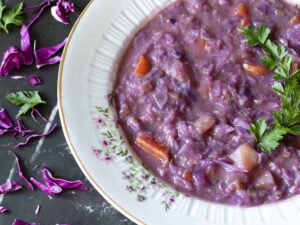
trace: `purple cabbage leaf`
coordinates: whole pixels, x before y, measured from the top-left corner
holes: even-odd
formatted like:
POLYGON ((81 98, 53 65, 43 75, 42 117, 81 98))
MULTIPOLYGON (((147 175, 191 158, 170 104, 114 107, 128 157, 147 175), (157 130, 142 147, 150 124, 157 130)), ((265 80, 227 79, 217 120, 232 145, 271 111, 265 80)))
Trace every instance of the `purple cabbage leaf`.
POLYGON ((0 76, 7 76, 12 70, 16 69, 20 69, 21 67, 24 63, 26 61, 24 53, 18 48, 15 46, 11 46, 5 51, 0 68, 0 76))
POLYGON ((30 179, 32 183, 33 183, 40 189, 44 192, 51 195, 56 195, 61 193, 63 189, 73 189, 84 190, 88 190, 88 188, 84 185, 82 181, 70 181, 58 178, 54 178, 51 172, 47 168, 43 168, 42 172, 42 176, 44 181, 44 184, 41 183, 33 178, 30 179))
POLYGON ((0 111, 0 128, 9 129, 13 127, 13 123, 11 118, 8 114, 5 109, 1 108, 0 111))
POLYGON ((17 155, 15 153, 14 156, 15 156, 18 169, 18 175, 20 178, 21 179, 22 179, 30 190, 34 190, 34 188, 32 184, 30 182, 24 175, 22 169, 21 171, 20 161, 17 155))
POLYGON ((35 223, 28 223, 18 219, 15 219, 12 225, 39 225, 35 223))
POLYGON ((13 147, 15 148, 19 147, 23 147, 27 145, 31 140, 31 139, 40 138, 44 138, 48 136, 56 129, 57 125, 56 123, 47 133, 43 134, 33 134, 27 137, 25 141, 25 142, 20 143, 13 147))
POLYGON ((39 69, 44 66, 51 65, 58 63, 61 61, 61 56, 52 56, 55 54, 59 51, 65 46, 67 39, 67 38, 61 42, 55 45, 48 47, 37 49, 34 48, 34 52, 36 63, 36 67, 39 69))
POLYGON ((54 183, 65 189, 73 189, 84 190, 84 191, 88 190, 88 189, 85 184, 81 181, 80 180, 74 181, 70 181, 58 178, 54 178, 52 174, 47 168, 43 168, 43 178, 46 184, 50 183, 48 184, 54 183))
POLYGON ((0 195, 2 195, 13 192, 17 191, 21 189, 22 189, 22 187, 18 182, 14 181, 8 181, 2 184, 0 184, 0 195))
POLYGON ((7 213, 9 210, 6 208, 2 206, 0 206, 0 213, 7 213))
POLYGON ((68 24, 70 23, 68 18, 70 14, 76 12, 76 9, 73 3, 69 0, 58 0, 56 5, 54 6, 52 6, 51 11, 52 16, 58 21, 64 24, 68 24))
POLYGON ((35 75, 34 74, 27 77, 27 81, 32 85, 34 86, 38 85, 42 83, 40 79, 35 75))

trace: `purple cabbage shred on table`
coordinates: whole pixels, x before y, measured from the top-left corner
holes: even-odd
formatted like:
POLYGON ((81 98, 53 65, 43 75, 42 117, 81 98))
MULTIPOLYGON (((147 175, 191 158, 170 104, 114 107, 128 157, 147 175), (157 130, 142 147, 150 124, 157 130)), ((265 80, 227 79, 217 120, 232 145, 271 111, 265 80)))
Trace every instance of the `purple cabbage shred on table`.
POLYGON ((9 73, 10 72, 15 69, 20 69, 23 64, 24 64, 25 58, 24 54, 20 49, 15 46, 10 46, 5 52, 2 61, 0 69, 0 76, 7 76, 9 73))
POLYGON ((23 180, 28 188, 31 190, 34 190, 34 188, 32 184, 30 182, 24 175, 22 170, 21 169, 20 161, 17 155, 15 153, 14 156, 15 156, 18 169, 18 174, 19 178, 23 180))
POLYGON ((61 56, 52 56, 55 54, 59 51, 64 47, 67 40, 67 38, 61 42, 55 45, 49 47, 37 49, 34 49, 34 54, 36 62, 36 66, 38 70, 39 69, 44 66, 51 65, 55 64, 61 61, 61 56))
POLYGON ((14 181, 8 181, 2 184, 0 184, 0 195, 4 195, 9 193, 17 191, 21 189, 22 189, 22 187, 18 182, 14 181))
POLYGON ((3 129, 11 129, 13 127, 13 123, 12 120, 8 114, 5 109, 1 108, 3 109, 0 109, 0 128, 3 129))
POLYGON ((5 213, 9 212, 10 211, 6 208, 2 206, 0 206, 0 213, 4 214, 5 213))
POLYGON ((30 84, 34 86, 38 85, 42 83, 40 79, 35 75, 34 74, 29 76, 28 75, 27 80, 29 83, 30 84))
POLYGON ((85 184, 81 181, 80 180, 74 181, 69 181, 64 179, 58 178, 53 177, 52 173, 46 168, 43 168, 43 178, 46 184, 49 182, 50 183, 54 183, 65 189, 74 189, 81 190, 85 191, 88 190, 88 189, 85 184))
MULTIPOLYGON (((20 31, 20 48, 14 45, 10 47, 4 52, 0 68, 0 76, 8 76, 13 70, 19 70, 23 65, 27 66, 31 65, 35 62, 37 69, 47 65, 52 65, 61 62, 61 55, 55 56, 66 44, 67 38, 66 38, 61 42, 52 46, 36 49, 36 45, 32 46, 30 31, 31 27, 41 16, 47 8, 51 7, 51 13, 56 20, 65 24, 69 24, 69 15, 77 11, 73 3, 69 0, 45 0, 35 5, 24 8, 24 13, 36 13, 28 22, 23 25, 20 31)), ((19 178, 24 181, 26 185, 30 190, 34 190, 33 184, 46 193, 55 195, 61 193, 63 189, 89 190, 81 181, 70 181, 54 177, 47 168, 42 169, 44 185, 33 178, 27 179, 22 170, 20 159, 14 152, 18 171, 19 178)), ((17 117, 14 121, 4 108, 0 108, 0 135, 11 133, 15 136, 20 135, 26 137, 25 141, 16 145, 15 147, 22 147, 28 144, 33 138, 44 138, 51 134, 57 127, 57 124, 51 127, 47 133, 40 134, 36 134, 35 131, 26 128, 21 118, 17 117)), ((13 192, 18 191, 24 187, 16 181, 10 181, 10 180, 0 185, 0 195, 4 195, 13 192)), ((34 74, 28 76, 18 75, 11 76, 13 80, 26 79, 30 85, 38 85, 42 83, 38 76, 34 74)), ((37 117, 44 121, 48 126, 50 121, 43 116, 37 109, 33 108, 31 112, 31 116, 34 121, 38 122, 37 117)), ((15 219, 12 225, 37 225, 37 223, 28 223, 18 219, 15 219)), ((0 214, 6 213, 10 210, 0 205, 0 214)), ((37 205, 35 211, 35 215, 39 214, 42 205, 37 205)), ((56 224, 59 225, 71 225, 69 224, 56 224)))
POLYGON ((73 3, 69 0, 58 0, 56 6, 53 6, 51 9, 51 13, 54 18, 58 21, 64 24, 68 24, 70 23, 68 17, 69 19, 69 14, 72 13, 76 12, 76 9, 73 3))
MULTIPOLYGON (((33 51, 31 43, 31 39, 29 30, 33 24, 37 21, 45 10, 51 5, 51 1, 48 0, 30 8, 25 9, 25 11, 34 10, 38 10, 38 12, 29 22, 22 26, 20 33, 21 39, 21 49, 15 46, 10 46, 5 52, 2 61, 0 69, 0 76, 6 76, 12 71, 16 69, 20 69, 22 65, 31 65, 33 62, 33 51)), ((36 65, 38 69, 44 66, 48 65, 52 65, 60 62, 62 56, 57 56, 50 58, 50 56, 54 54, 64 47, 66 39, 64 41, 54 46, 48 48, 44 48, 39 50, 34 50, 35 55, 36 65)), ((55 12, 62 18, 62 21, 68 21, 68 15, 76 10, 73 3, 69 1, 62 1, 58 0, 55 12)))
POLYGON ((47 133, 43 134, 33 134, 27 137, 25 141, 20 143, 19 143, 12 148, 14 148, 23 147, 27 145, 28 145, 28 144, 32 139, 39 138, 44 138, 48 136, 57 128, 57 124, 55 124, 47 133))
POLYGON ((15 219, 12 225, 39 225, 35 223, 28 223, 18 219, 15 219))
POLYGON ((42 115, 39 111, 40 110, 35 109, 37 108, 32 108, 31 112, 31 116, 34 121, 37 122, 38 122, 36 116, 40 117, 44 122, 49 123, 49 120, 42 115))
POLYGON ((17 118, 16 120, 17 126, 14 128, 15 136, 19 134, 24 137, 25 135, 30 134, 34 131, 31 130, 26 128, 24 124, 23 125, 23 120, 21 118, 17 118))
POLYGON ((51 195, 56 195, 61 193, 63 189, 73 189, 84 190, 88 190, 86 186, 80 181, 68 181, 63 179, 55 178, 54 178, 52 174, 47 168, 43 168, 42 173, 44 184, 40 183, 40 182, 33 178, 30 179, 32 183, 33 183, 40 189, 44 192, 51 195))

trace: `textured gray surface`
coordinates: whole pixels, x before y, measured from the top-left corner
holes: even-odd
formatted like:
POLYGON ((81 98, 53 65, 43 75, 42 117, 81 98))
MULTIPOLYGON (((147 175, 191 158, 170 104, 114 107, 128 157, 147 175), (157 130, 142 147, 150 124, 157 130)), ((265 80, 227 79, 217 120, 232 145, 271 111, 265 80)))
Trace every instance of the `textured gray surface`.
MULTIPOLYGON (((54 225, 57 223, 69 223, 73 225, 105 225, 134 224, 121 215, 100 196, 96 191, 92 190, 88 192, 72 191, 66 191, 58 197, 51 197, 39 190, 31 191, 25 188, 22 190, 12 194, 6 195, 3 199, 0 195, 0 204, 10 209, 11 213, 4 215, 0 215, 0 225, 10 225, 15 217, 26 221, 39 223, 42 225, 54 225), (34 212, 38 204, 42 205, 40 213, 36 216, 34 212)), ((16 166, 14 162, 14 158, 9 154, 10 150, 16 152, 20 157, 27 176, 34 177, 40 179, 40 169, 43 164, 50 168, 61 177, 69 179, 81 179, 88 183, 72 157, 65 141, 61 128, 58 128, 54 134, 42 141, 36 140, 26 147, 22 149, 12 149, 17 140, 9 136, 0 137, 0 184, 9 179, 19 180, 16 173, 16 166), (34 169, 37 164, 39 169, 34 169)), ((28 75, 34 73, 38 75, 43 81, 43 85, 33 87, 24 80, 14 80, 9 77, 0 78, 0 107, 6 108, 12 116, 16 115, 18 109, 5 100, 5 95, 11 92, 15 92, 21 90, 38 90, 49 104, 43 106, 39 109, 47 116, 53 115, 54 123, 59 121, 56 105, 57 101, 56 90, 58 66, 52 66, 46 67, 38 71, 33 67, 23 67, 20 71, 15 72, 14 75, 28 75)), ((54 44, 62 40, 66 37, 72 26, 66 26, 53 20, 48 10, 38 22, 31 29, 32 40, 36 40, 38 46, 45 46, 54 44)), ((13 44, 18 46, 20 45, 19 28, 14 28, 8 36, 2 32, 0 34, 0 53, 13 44)), ((25 124, 29 127, 34 127, 42 133, 46 124, 41 122, 37 124, 33 122, 29 116, 24 116, 25 124)), ((87 0, 73 0, 77 7, 81 11, 89 1, 87 0)), ((42 1, 40 0, 25 0, 26 6, 42 1)), ((6 2, 9 7, 20 0, 6 0, 6 2)), ((78 15, 72 15, 72 24, 73 24, 78 15)))

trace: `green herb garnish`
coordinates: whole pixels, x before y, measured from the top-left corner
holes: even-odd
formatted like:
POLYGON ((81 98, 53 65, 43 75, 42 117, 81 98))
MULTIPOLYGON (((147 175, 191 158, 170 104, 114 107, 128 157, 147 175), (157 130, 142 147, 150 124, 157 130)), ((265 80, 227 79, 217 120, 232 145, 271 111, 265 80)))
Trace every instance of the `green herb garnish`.
POLYGON ((273 86, 273 90, 281 96, 281 110, 273 113, 274 123, 268 125, 265 119, 260 119, 254 124, 250 124, 250 131, 254 137, 262 151, 266 152, 270 152, 274 150, 278 147, 279 143, 287 134, 300 135, 300 89, 299 82, 300 74, 300 70, 293 73, 291 73, 292 56, 287 51, 284 45, 272 42, 269 38, 271 31, 272 30, 265 26, 256 27, 252 26, 247 26, 239 29, 239 31, 245 36, 247 44, 251 46, 261 46, 266 56, 261 58, 261 63, 268 68, 273 71, 273 76, 275 80, 273 86))
POLYGON ((9 33, 9 31, 8 26, 11 25, 19 26, 23 25, 25 19, 24 16, 23 8, 23 4, 22 2, 16 5, 12 8, 11 9, 7 9, 5 5, 3 4, 2 0, 0 0, 0 31, 1 29, 3 30, 7 33, 9 33))
POLYGON ((21 92, 11 93, 6 96, 6 98, 13 104, 18 105, 22 105, 19 111, 17 116, 20 116, 27 113, 29 110, 36 106, 40 104, 46 104, 46 102, 42 100, 38 92, 39 91, 19 91, 21 92))

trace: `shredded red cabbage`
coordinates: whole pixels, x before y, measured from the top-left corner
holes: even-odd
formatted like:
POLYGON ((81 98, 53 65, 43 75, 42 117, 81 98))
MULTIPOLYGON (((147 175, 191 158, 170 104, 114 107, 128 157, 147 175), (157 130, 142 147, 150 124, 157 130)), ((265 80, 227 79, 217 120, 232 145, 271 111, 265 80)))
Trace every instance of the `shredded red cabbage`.
POLYGON ((61 42, 53 46, 44 48, 41 48, 37 50, 35 50, 35 57, 39 59, 47 59, 54 55, 55 54, 61 49, 64 47, 67 40, 67 38, 65 39, 61 42))
POLYGON ((8 181, 2 184, 0 184, 0 195, 3 195, 8 193, 17 191, 21 189, 22 189, 22 187, 18 182, 14 181, 8 181))
POLYGON ((12 46, 6 50, 3 57, 0 69, 0 76, 7 76, 12 70, 16 69, 20 69, 20 68, 23 64, 26 65, 30 65, 34 62, 33 61, 32 47, 30 38, 29 29, 33 23, 37 20, 48 6, 50 6, 51 2, 50 0, 46 1, 45 1, 43 5, 39 8, 39 11, 36 16, 35 16, 26 24, 22 26, 20 34, 21 36, 21 50, 15 46, 12 46))
POLYGON ((44 192, 49 194, 52 195, 56 195, 61 193, 63 189, 73 189, 84 190, 88 190, 88 188, 84 185, 82 181, 69 181, 62 179, 58 178, 54 178, 52 174, 47 168, 43 168, 42 172, 42 176, 45 184, 43 184, 39 182, 33 178, 30 179, 36 186, 44 192))
POLYGON ((9 130, 0 128, 0 136, 1 136, 9 132, 12 132, 9 130))
POLYGON ((42 83, 40 79, 35 75, 31 75, 27 77, 27 81, 32 85, 34 86, 38 85, 42 83))
POLYGON ((37 109, 33 108, 32 108, 31 112, 31 116, 34 121, 37 122, 38 122, 36 118, 35 114, 43 120, 44 122, 49 123, 49 120, 44 117, 37 109))
POLYGON ((0 127, 5 129, 9 129, 13 127, 13 123, 11 118, 8 114, 5 109, 1 108, 0 111, 0 127))
POLYGON ((20 161, 17 155, 15 153, 14 156, 15 156, 18 169, 18 175, 20 178, 21 179, 22 179, 30 190, 34 190, 34 187, 33 186, 30 182, 24 175, 21 169, 20 162, 20 161))
POLYGON ((14 147, 14 148, 26 146, 30 141, 31 139, 38 138, 44 138, 51 134, 55 129, 56 129, 57 125, 56 123, 49 131, 48 133, 44 134, 33 134, 27 137, 27 140, 26 138, 25 142, 20 143, 15 146, 14 147))
POLYGON ((36 61, 36 65, 39 70, 43 66, 55 64, 60 62, 61 60, 61 56, 57 56, 51 57, 64 47, 67 40, 67 38, 61 42, 53 46, 38 49, 34 49, 34 53, 36 61))
POLYGON ((16 120, 17 126, 15 127, 14 128, 13 123, 11 118, 8 114, 5 109, 0 109, 0 135, 2 135, 9 132, 15 133, 15 136, 19 134, 20 134, 23 136, 25 136, 27 134, 32 133, 32 130, 29 130, 25 127, 21 118, 17 118, 17 122, 16 120))
MULTIPOLYGON (((42 138, 46 137, 52 133, 56 128, 58 124, 56 124, 50 129, 48 133, 44 134, 32 134, 34 130, 28 129, 24 126, 23 121, 21 118, 17 118, 16 122, 16 126, 13 125, 13 122, 11 118, 8 114, 5 109, 0 109, 0 136, 10 132, 10 133, 14 133, 15 136, 19 135, 26 136, 27 136, 25 142, 17 144, 14 148, 21 147, 27 145, 30 141, 31 139, 38 138, 42 138)), ((47 123, 49 122, 38 110, 33 108, 31 112, 31 116, 35 122, 37 122, 36 115, 41 118, 47 123)))
POLYGON ((24 62, 25 65, 31 65, 33 62, 33 55, 31 41, 29 32, 29 28, 33 25, 32 24, 36 22, 47 7, 50 6, 51 2, 51 0, 47 0, 36 6, 37 7, 39 11, 27 24, 23 25, 20 33, 21 35, 21 49, 25 57, 24 62))
POLYGON ((58 21, 64 24, 68 24, 70 23, 68 18, 70 14, 76 12, 76 9, 73 3, 69 0, 58 0, 56 6, 53 6, 51 9, 51 13, 54 18, 58 21))
POLYGON ((42 7, 45 7, 43 6, 51 3, 51 0, 46 0, 42 2, 32 6, 27 6, 24 10, 25 14, 26 13, 36 10, 41 10, 42 7))
POLYGON ((29 27, 34 23, 35 23, 37 19, 39 19, 42 14, 45 10, 45 9, 51 5, 51 0, 45 0, 45 1, 34 6, 30 7, 29 7, 25 10, 31 10, 29 9, 38 10, 38 12, 30 21, 27 25, 27 27, 29 27))
POLYGON ((29 26, 23 25, 21 29, 20 36, 21 34, 21 49, 24 56, 24 62, 22 62, 26 65, 31 65, 33 62, 33 55, 32 48, 29 31, 29 26))
POLYGON ((9 210, 8 209, 3 207, 4 206, 0 206, 0 213, 7 213, 9 210))
POLYGON ((45 185, 41 183, 33 178, 30 178, 31 182, 35 184, 38 188, 44 192, 49 194, 50 195, 56 195, 61 193, 62 192, 62 188, 58 185, 52 182, 49 182, 45 185))
POLYGON ((15 135, 22 134, 20 135, 24 136, 28 134, 33 133, 31 132, 33 131, 28 129, 24 126, 23 121, 21 118, 17 118, 17 125, 14 129, 15 135))
POLYGON ((18 219, 15 219, 12 225, 39 225, 35 223, 28 223, 18 219))
POLYGON ((57 56, 47 59, 40 59, 39 62, 38 60, 36 65, 37 69, 41 69, 40 68, 45 66, 52 65, 59 63, 61 60, 61 56, 57 56))
POLYGON ((65 189, 72 189, 85 190, 85 191, 89 189, 84 185, 84 183, 83 182, 79 180, 75 181, 69 181, 62 179, 58 178, 54 178, 52 174, 47 168, 43 168, 43 178, 45 182, 47 185, 50 184, 54 183, 65 189))
POLYGON ((6 76, 10 73, 9 72, 15 69, 20 69, 20 68, 24 63, 26 61, 25 56, 21 50, 15 46, 10 46, 5 52, 2 61, 0 69, 0 76, 6 76))

